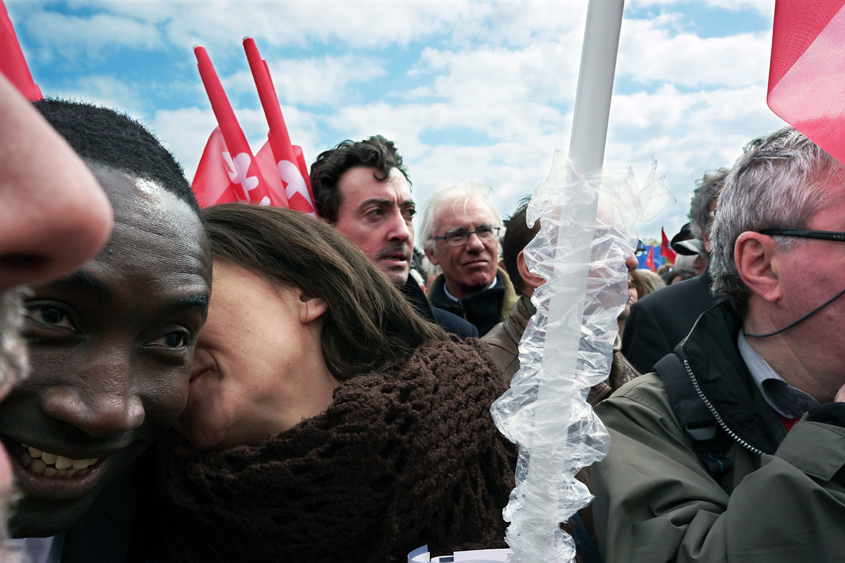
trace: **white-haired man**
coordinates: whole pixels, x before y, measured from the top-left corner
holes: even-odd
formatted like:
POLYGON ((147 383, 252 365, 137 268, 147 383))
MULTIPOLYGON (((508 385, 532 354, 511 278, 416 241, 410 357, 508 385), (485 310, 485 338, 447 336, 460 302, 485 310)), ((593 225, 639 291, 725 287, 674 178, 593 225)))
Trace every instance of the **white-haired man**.
POLYGON ((498 268, 498 236, 502 226, 501 216, 490 198, 491 188, 485 184, 464 182, 439 191, 430 198, 424 210, 421 225, 425 253, 430 262, 442 270, 442 274, 435 279, 429 291, 429 300, 433 306, 463 317, 476 327, 482 336, 504 319, 518 299, 513 287, 505 272, 498 268))
POLYGON ((592 471, 597 533, 607 561, 737 561, 750 562, 841 561, 845 547, 845 405, 845 341, 842 337, 845 301, 845 167, 795 130, 788 128, 752 143, 731 171, 721 194, 712 233, 714 251, 710 263, 714 292, 722 302, 702 315, 687 338, 655 366, 657 372, 635 379, 595 409, 613 436, 610 455, 592 471))

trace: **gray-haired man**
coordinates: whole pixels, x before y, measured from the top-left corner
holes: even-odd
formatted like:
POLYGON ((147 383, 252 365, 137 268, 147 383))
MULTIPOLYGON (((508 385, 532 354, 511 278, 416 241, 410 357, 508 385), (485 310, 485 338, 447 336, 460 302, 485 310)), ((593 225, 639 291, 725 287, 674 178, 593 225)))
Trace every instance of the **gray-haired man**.
POLYGON ((748 562, 841 561, 845 545, 845 477, 840 470, 845 463, 845 340, 841 334, 845 316, 845 275, 845 167, 792 128, 754 142, 731 171, 721 195, 712 234, 714 249, 710 267, 720 305, 703 314, 686 340, 656 365, 657 373, 641 376, 595 409, 612 434, 613 444, 609 456, 592 470, 598 538, 608 561, 739 561, 748 562))

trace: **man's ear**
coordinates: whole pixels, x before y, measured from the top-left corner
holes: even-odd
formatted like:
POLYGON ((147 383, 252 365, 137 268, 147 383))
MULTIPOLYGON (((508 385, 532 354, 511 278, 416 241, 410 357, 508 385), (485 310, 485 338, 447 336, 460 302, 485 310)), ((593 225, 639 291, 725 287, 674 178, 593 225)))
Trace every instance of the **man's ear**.
POLYGON ((523 281, 533 288, 536 289, 544 284, 545 280, 540 276, 530 271, 526 264, 523 251, 520 251, 517 257, 517 269, 523 281))
POLYGON ((424 252, 429 261, 432 265, 436 266, 438 265, 438 261, 432 249, 424 248, 424 252))
POLYGON ((771 237, 754 232, 747 231, 740 234, 735 244, 735 253, 734 257, 739 275, 748 288, 763 299, 773 303, 779 301, 783 294, 778 274, 778 257, 779 247, 771 237))
POLYGON ((704 244, 705 251, 709 254, 712 253, 712 245, 709 237, 706 231, 702 231, 702 237, 704 244))
POLYGON ((322 297, 309 295, 298 289, 296 290, 297 306, 299 315, 299 319, 302 324, 307 324, 316 320, 322 316, 327 311, 328 307, 326 300, 322 297))

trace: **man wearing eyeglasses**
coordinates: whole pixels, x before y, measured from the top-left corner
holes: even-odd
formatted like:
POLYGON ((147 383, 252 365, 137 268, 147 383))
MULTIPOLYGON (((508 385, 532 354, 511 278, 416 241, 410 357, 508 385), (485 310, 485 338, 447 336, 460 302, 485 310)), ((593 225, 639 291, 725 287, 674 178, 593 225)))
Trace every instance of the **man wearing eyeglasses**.
POLYGON ((498 267, 498 236, 502 226, 501 216, 490 198, 491 188, 483 183, 464 182, 437 192, 427 202, 421 223, 424 251, 430 262, 443 271, 433 282, 429 292, 429 300, 433 306, 461 316, 477 327, 482 337, 506 317, 518 298, 506 273, 498 267))
POLYGON ((613 437, 610 454, 592 470, 596 530, 607 561, 737 561, 750 562, 841 561, 845 546, 845 342, 845 167, 794 129, 787 128, 751 143, 729 174, 721 194, 712 232, 713 250, 710 269, 718 305, 703 313, 686 339, 656 365, 656 372, 636 378, 595 409, 613 437))
POLYGON ((311 181, 319 214, 366 254, 408 299, 424 318, 463 338, 478 336, 477 329, 463 319, 445 311, 432 309, 421 287, 409 273, 413 256, 414 230, 412 220, 416 211, 410 184, 402 160, 393 142, 377 135, 359 142, 344 141, 332 149, 321 153, 311 168, 311 181))

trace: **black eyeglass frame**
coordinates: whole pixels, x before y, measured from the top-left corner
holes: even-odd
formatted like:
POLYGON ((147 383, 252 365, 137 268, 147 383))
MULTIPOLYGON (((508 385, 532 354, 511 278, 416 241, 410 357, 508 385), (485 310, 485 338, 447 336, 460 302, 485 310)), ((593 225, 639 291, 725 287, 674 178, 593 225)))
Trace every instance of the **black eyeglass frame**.
POLYGON ((485 241, 492 240, 497 238, 501 229, 499 226, 491 225, 481 225, 474 231, 468 231, 462 228, 457 229, 447 232, 445 236, 436 236, 432 238, 446 241, 446 244, 454 247, 466 245, 469 241, 471 235, 475 233, 479 240, 485 241), (457 244, 453 244, 449 242, 448 238, 461 232, 461 231, 465 232, 466 239, 464 242, 457 244), (485 227, 490 228, 492 236, 488 238, 482 238, 478 233, 478 228, 483 228, 485 227))
POLYGON ((783 229, 774 228, 770 229, 764 229, 756 232, 769 236, 789 236, 803 238, 841 242, 845 242, 845 232, 812 230, 804 229, 783 229))

